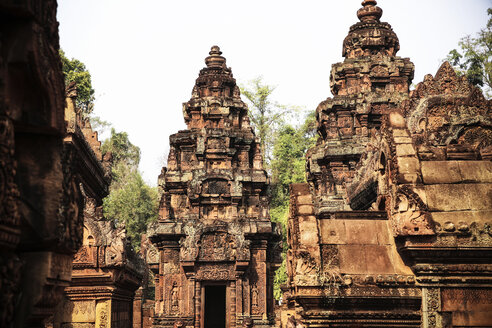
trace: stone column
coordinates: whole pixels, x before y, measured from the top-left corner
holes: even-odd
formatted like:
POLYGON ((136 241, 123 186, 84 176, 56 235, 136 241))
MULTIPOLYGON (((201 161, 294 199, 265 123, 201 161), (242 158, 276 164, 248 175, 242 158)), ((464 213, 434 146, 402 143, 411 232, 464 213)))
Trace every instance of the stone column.
POLYGON ((135 297, 133 303, 133 328, 141 328, 142 326, 142 302, 143 290, 144 289, 140 288, 135 292, 135 297))
POLYGON ((96 306, 96 320, 95 327, 98 328, 106 328, 111 327, 111 301, 112 300, 108 299, 107 300, 103 300, 97 301, 96 306))
POLYGON ((243 294, 242 281, 242 277, 240 276, 236 276, 236 317, 239 315, 243 315, 243 294))
POLYGON ((155 312, 156 314, 160 314, 161 312, 161 305, 160 307, 161 301, 160 303, 161 296, 160 298, 161 293, 160 280, 160 276, 159 274, 155 274, 155 312))
POLYGON ((441 308, 440 292, 440 288, 434 287, 424 287, 422 290, 422 328, 442 328, 442 323, 441 316, 439 312, 441 308))
POLYGON ((195 328, 200 328, 201 318, 201 283, 198 281, 196 281, 195 286, 195 328))
POLYGON ((230 284, 230 290, 229 294, 231 298, 230 303, 231 310, 230 313, 230 327, 234 328, 236 325, 236 281, 231 281, 230 284))
POLYGON ((191 316, 193 315, 194 311, 196 295, 195 294, 195 287, 197 283, 194 275, 188 277, 188 302, 186 308, 186 312, 185 310, 186 315, 191 316))

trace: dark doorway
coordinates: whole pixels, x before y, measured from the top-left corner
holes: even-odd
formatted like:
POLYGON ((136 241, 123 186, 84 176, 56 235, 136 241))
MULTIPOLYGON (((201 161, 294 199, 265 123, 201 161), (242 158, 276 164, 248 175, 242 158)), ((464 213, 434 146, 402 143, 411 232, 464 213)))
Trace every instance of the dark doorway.
POLYGON ((208 286, 205 286, 204 324, 204 328, 225 328, 226 316, 226 286, 216 285, 212 285, 208 286))

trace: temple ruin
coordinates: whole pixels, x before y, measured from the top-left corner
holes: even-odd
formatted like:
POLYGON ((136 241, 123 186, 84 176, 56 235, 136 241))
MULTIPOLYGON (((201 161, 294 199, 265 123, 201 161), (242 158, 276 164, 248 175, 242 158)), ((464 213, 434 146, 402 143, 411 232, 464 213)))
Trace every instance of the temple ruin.
POLYGON ((280 262, 280 232, 275 224, 270 221, 267 191, 269 180, 263 165, 262 152, 249 121, 247 107, 240 97, 239 89, 219 48, 214 45, 205 61, 206 67, 201 70, 193 88, 191 100, 183 104, 184 119, 189 129, 171 135, 168 165, 159 177, 159 186, 162 195, 159 212, 159 221, 149 229, 149 238, 159 251, 160 257, 159 270, 155 276, 155 308, 154 327, 182 327, 211 328, 244 326, 271 327, 274 322, 273 275, 280 262))
POLYGON ((408 59, 396 57, 400 42, 389 24, 380 22, 382 11, 373 0, 364 0, 361 9, 357 12, 360 22, 352 26, 343 44, 344 62, 332 66, 331 87, 334 97, 323 101, 316 110, 320 142, 307 153, 307 183, 292 185, 289 222, 288 285, 285 289, 287 303, 284 307, 283 323, 310 327, 479 327, 491 325, 492 297, 492 242, 490 230, 492 209, 492 167, 491 163, 492 137, 491 101, 485 100, 480 89, 470 85, 465 77, 458 77, 448 62, 444 63, 434 77, 429 75, 410 93, 414 67, 408 59))
POLYGON ((72 139, 65 140, 67 133, 64 114, 65 104, 65 87, 59 54, 58 23, 56 19, 56 0, 38 2, 5 0, 0 3, 1 22, 0 83, 0 201, 0 260, 1 272, 0 295, 0 327, 43 327, 52 320, 55 309, 71 279, 72 258, 82 244, 83 216, 83 197, 80 185, 87 179, 92 179, 92 173, 88 168, 76 164, 84 161, 92 166, 96 160, 87 150, 88 146, 72 139))
POLYGON ((83 225, 83 236, 82 245, 75 254, 72 263, 72 280, 69 286, 64 289, 64 297, 56 309, 53 324, 53 328, 76 327, 113 327, 128 328, 132 327, 132 321, 133 303, 135 292, 140 286, 144 269, 143 262, 132 249, 124 227, 116 227, 112 221, 105 220, 102 212, 102 202, 104 197, 108 195, 111 176, 112 153, 108 152, 103 155, 100 148, 101 144, 98 140, 97 132, 93 131, 88 118, 84 119, 76 105, 76 87, 72 82, 67 91, 65 118, 67 125, 67 134, 65 141, 76 141, 80 148, 84 148, 98 161, 79 161, 78 165, 87 165, 92 175, 81 184, 84 198, 83 225))
POLYGON ((57 1, 0 0, 0 327, 72 328, 269 327, 399 327, 492 327, 492 103, 464 77, 459 77, 448 62, 410 91, 415 68, 410 59, 397 56, 400 41, 390 25, 381 21, 382 11, 374 0, 364 0, 357 14, 359 22, 351 26, 342 46, 344 61, 333 65, 330 79, 333 96, 320 103, 316 111, 319 142, 306 153, 306 183, 291 185, 288 227, 287 279, 280 308, 274 305, 273 276, 281 261, 281 229, 269 217, 269 179, 263 165, 262 150, 249 121, 248 110, 220 48, 213 46, 182 110, 188 129, 171 135, 168 163, 157 180, 160 195, 159 218, 143 237, 140 258, 131 248, 124 230, 103 219, 101 206, 111 180, 111 154, 102 154, 97 134, 75 106, 76 85, 65 87, 58 50, 57 1))

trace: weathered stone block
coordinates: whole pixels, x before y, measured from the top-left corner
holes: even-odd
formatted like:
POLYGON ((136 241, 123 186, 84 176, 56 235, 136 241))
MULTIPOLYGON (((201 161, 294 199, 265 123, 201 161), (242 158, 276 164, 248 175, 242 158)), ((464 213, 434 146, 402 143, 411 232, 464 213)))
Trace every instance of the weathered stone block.
POLYGON ((339 245, 340 263, 340 272, 348 274, 387 274, 394 273, 394 269, 389 256, 389 247, 376 245, 339 245))
POLYGON ((302 245, 317 245, 319 242, 318 227, 316 218, 313 216, 300 216, 299 219, 300 241, 302 245))
POLYGON ((346 244, 346 236, 345 221, 343 220, 324 219, 320 219, 320 236, 322 244, 346 244))
POLYGON ((376 220, 378 221, 373 221, 373 225, 377 228, 377 244, 380 245, 387 245, 391 244, 392 238, 393 240, 391 233, 388 222, 387 220, 376 220))
POLYGON ((492 208, 492 184, 458 184, 454 185, 450 184, 440 184, 438 185, 431 185, 425 186, 429 209, 432 211, 449 211, 472 210, 487 210, 492 208))
POLYGON ((457 166, 458 164, 461 174, 462 180, 465 182, 483 182, 492 183, 492 161, 457 161, 457 166))
POLYGON ((395 128, 404 128, 405 126, 405 119, 400 113, 396 112, 391 112, 389 116, 389 121, 391 126, 395 128))
POLYGON ((399 183, 406 184, 415 184, 420 182, 421 181, 420 176, 416 173, 412 173, 408 174, 408 173, 403 174, 399 173, 397 178, 399 183))
POLYGON ((393 266, 389 255, 390 253, 390 246, 369 245, 364 247, 367 265, 367 273, 372 274, 391 274, 395 272, 395 270, 393 266))
POLYGON ((468 224, 477 223, 481 225, 488 222, 492 222, 492 210, 483 210, 479 211, 465 211, 443 212, 432 212, 431 215, 433 220, 438 223, 442 226, 447 222, 452 222, 455 226, 459 224, 459 222, 464 222, 468 224))
POLYGON ((399 173, 404 174, 418 174, 420 170, 419 160, 417 158, 409 157, 399 157, 397 160, 399 173))
POLYGON ((458 183, 462 181, 462 178, 460 172, 460 168, 457 161, 421 161, 421 167, 422 177, 424 184, 437 184, 458 183))
POLYGON ((438 184, 440 185, 431 185, 425 186, 425 189, 428 201, 428 206, 431 211, 449 211, 470 210, 470 205, 468 199, 465 193, 465 189, 463 185, 438 184))
POLYGON ((451 313, 453 326, 468 327, 490 326, 491 321, 492 303, 492 289, 476 288, 469 288, 465 289, 459 288, 444 288, 441 292, 442 311, 451 313))
POLYGON ((393 129, 393 133, 392 131, 394 137, 409 137, 408 131, 405 129, 393 129))
POLYGON ((394 137, 394 139, 393 139, 396 144, 410 144, 412 143, 412 139, 409 137, 394 137))
POLYGON ((492 209, 492 184, 486 183, 480 184, 464 184, 464 190, 465 194, 469 201, 470 207, 473 210, 487 210, 492 209))
POLYGON ((345 220, 346 235, 346 239, 348 244, 355 244, 353 245, 362 244, 377 244, 378 229, 373 220, 345 220))
POLYGON ((307 194, 309 195, 302 195, 297 197, 297 204, 302 205, 312 205, 312 198, 311 194, 307 194))
POLYGON ((367 273, 367 262, 366 255, 363 249, 360 245, 341 245, 337 248, 339 249, 340 265, 340 272, 348 274, 360 274, 367 273))
POLYGON ((415 156, 416 154, 416 152, 412 144, 397 144, 396 147, 396 155, 399 156, 415 156))
POLYGON ((298 207, 298 211, 297 211, 299 215, 310 215, 314 214, 314 210, 312 205, 301 205, 299 206, 298 207))

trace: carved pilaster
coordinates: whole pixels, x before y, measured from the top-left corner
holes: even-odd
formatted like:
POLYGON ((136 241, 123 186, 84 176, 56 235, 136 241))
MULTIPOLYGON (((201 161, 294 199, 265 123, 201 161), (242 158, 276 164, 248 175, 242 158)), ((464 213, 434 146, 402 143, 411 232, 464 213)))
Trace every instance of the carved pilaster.
POLYGON ((230 327, 235 327, 236 325, 236 281, 231 281, 230 284, 230 289, 229 293, 230 297, 230 308, 231 310, 229 315, 230 317, 230 327))
POLYGON ((440 313, 441 307, 440 288, 434 287, 430 287, 428 288, 423 288, 422 291, 423 302, 422 303, 422 328, 442 328, 442 322, 440 313))
POLYGON ((201 288, 201 283, 197 281, 195 283, 195 328, 200 328, 201 324, 201 305, 202 301, 201 288))

